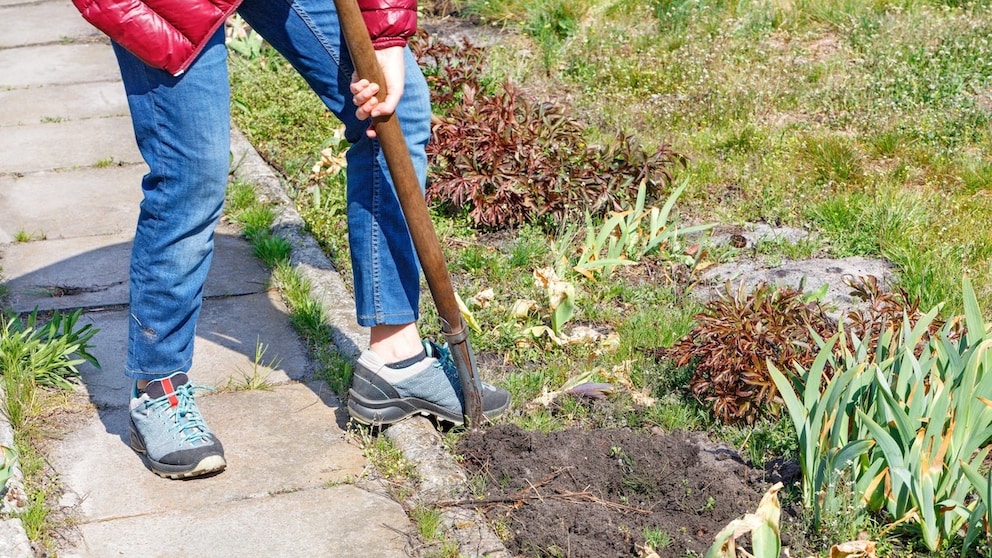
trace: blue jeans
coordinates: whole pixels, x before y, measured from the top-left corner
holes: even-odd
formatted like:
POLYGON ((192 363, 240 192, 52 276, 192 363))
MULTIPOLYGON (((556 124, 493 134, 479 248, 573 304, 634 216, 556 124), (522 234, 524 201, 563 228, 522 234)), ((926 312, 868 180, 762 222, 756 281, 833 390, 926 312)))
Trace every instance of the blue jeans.
MULTIPOLYGON (((138 147, 151 171, 142 179, 143 197, 131 256, 129 344, 125 374, 134 379, 153 380, 191 368, 196 323, 202 303, 203 285, 212 259, 214 229, 221 215, 230 164, 230 98, 223 30, 217 32, 196 62, 180 77, 147 66, 118 45, 114 45, 126 91, 138 147)), ((364 135, 369 121, 358 121, 349 88, 353 68, 341 33, 334 5, 330 0, 245 0, 238 13, 297 69, 329 109, 344 123, 351 146, 347 154, 347 213, 358 323, 363 326, 408 324, 417 320, 420 290, 419 263, 378 142, 364 135)), ((428 87, 410 51, 406 51, 406 84, 397 112, 422 188, 426 181, 426 145, 430 135, 430 108, 428 87)))

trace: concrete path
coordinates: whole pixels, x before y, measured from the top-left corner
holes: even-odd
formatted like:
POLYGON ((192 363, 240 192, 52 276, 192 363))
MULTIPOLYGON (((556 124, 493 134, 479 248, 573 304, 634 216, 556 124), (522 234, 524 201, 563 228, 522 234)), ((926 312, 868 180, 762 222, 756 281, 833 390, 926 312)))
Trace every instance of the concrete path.
MULTIPOLYGON (((100 328, 93 351, 103 368, 84 367, 79 396, 85 410, 50 457, 65 492, 61 502, 75 515, 78 527, 59 556, 242 556, 408 556, 411 525, 401 506, 380 490, 354 481, 367 467, 360 450, 345 432, 347 413, 326 384, 314 381, 307 352, 291 327, 280 297, 268 289, 269 276, 236 231, 223 227, 218 232, 216 255, 208 281, 191 377, 195 383, 220 388, 255 373, 256 346, 268 348, 260 372, 274 385, 269 391, 222 390, 199 398, 202 411, 225 445, 229 466, 225 472, 206 480, 168 481, 151 474, 127 445, 127 406, 129 386, 122 374, 127 323, 127 263, 145 167, 135 146, 124 95, 109 42, 82 20, 68 0, 0 0, 0 274, 10 290, 9 304, 16 310, 84 308, 85 322, 100 328)), ((329 264, 303 266, 324 290, 341 351, 352 356, 365 342, 365 332, 355 326, 349 297, 329 264)), ((257 154, 238 137, 235 160, 258 166, 257 154)), ((0 543, 0 555, 20 556, 13 550, 0 543)), ((314 247, 301 239, 300 254, 314 247)))

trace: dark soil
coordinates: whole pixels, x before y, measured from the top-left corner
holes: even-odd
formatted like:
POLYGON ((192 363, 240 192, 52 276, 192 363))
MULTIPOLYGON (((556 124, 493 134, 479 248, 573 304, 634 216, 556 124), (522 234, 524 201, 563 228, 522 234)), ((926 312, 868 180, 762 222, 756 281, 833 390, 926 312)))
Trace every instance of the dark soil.
POLYGON ((483 493, 478 504, 504 540, 509 551, 517 556, 609 557, 639 556, 647 532, 669 541, 666 547, 654 549, 661 556, 705 555, 716 534, 732 520, 754 510, 768 484, 763 472, 747 467, 734 450, 714 445, 701 435, 640 431, 625 429, 570 430, 548 433, 525 431, 513 425, 502 425, 467 435, 458 448, 468 470, 478 476, 483 493))

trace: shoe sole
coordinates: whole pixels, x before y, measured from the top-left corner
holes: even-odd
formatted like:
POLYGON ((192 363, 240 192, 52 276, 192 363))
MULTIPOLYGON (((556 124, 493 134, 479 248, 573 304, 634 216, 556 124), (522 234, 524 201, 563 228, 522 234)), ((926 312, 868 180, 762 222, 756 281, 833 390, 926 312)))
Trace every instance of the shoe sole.
MULTIPOLYGON (((354 390, 349 390, 349 395, 347 407, 352 418, 363 424, 374 426, 394 424, 414 415, 432 416, 460 427, 464 423, 464 416, 460 414, 454 414, 448 409, 421 399, 411 398, 372 400, 363 397, 354 390)), ((484 417, 490 419, 500 415, 509 407, 509 402, 504 406, 484 412, 484 417)))
POLYGON ((148 455, 144 445, 138 433, 132 429, 130 436, 130 447, 143 459, 150 470, 161 477, 176 480, 192 478, 218 472, 226 468, 226 460, 222 455, 216 454, 206 456, 193 466, 172 465, 159 462, 153 459, 148 455))

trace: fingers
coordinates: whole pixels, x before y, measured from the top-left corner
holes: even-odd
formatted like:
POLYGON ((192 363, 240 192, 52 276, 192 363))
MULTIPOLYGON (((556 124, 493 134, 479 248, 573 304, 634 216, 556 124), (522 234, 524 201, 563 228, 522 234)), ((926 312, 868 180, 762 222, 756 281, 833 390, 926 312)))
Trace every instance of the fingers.
POLYGON ((365 79, 361 79, 352 83, 350 87, 353 97, 353 102, 356 107, 356 115, 361 121, 377 115, 373 112, 379 104, 377 97, 379 90, 378 84, 372 83, 365 79))
MULTIPOLYGON (((386 93, 382 100, 377 97, 381 90, 380 85, 354 75, 350 87, 356 109, 356 116, 361 120, 372 118, 386 117, 394 113, 403 94, 405 69, 404 64, 404 49, 400 47, 390 47, 376 51, 376 57, 382 71, 386 93)), ((367 135, 372 138, 376 137, 374 126, 369 126, 367 135)))

